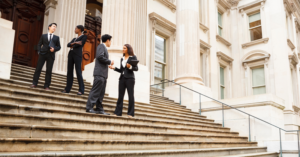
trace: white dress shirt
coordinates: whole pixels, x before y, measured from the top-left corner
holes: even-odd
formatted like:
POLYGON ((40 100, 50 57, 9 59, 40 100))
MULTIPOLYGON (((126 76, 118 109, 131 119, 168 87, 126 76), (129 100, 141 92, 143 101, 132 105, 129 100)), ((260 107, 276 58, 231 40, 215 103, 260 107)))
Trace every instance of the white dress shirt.
MULTIPOLYGON (((126 68, 127 60, 130 59, 128 58, 132 56, 129 56, 126 61, 124 56, 123 59, 122 63, 121 63, 124 68, 126 68)), ((131 65, 129 69, 132 69, 132 67, 131 65)))
MULTIPOLYGON (((48 40, 50 43, 50 35, 51 33, 48 32, 48 40)), ((53 37, 54 33, 52 33, 51 37, 53 40, 53 37)))

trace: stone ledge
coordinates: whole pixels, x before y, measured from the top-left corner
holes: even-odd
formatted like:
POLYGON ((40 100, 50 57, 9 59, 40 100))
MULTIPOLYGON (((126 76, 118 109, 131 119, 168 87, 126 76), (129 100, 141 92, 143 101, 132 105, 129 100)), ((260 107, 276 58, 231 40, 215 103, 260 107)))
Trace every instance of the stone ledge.
POLYGON ((208 30, 209 32, 209 28, 203 24, 201 23, 199 23, 199 27, 204 31, 205 34, 208 30))
POLYGON ((217 54, 218 57, 226 62, 228 62, 229 63, 234 61, 234 59, 220 51, 218 51, 217 54))
POLYGON ((219 35, 216 35, 217 42, 218 41, 219 41, 226 45, 227 46, 231 46, 231 43, 219 35))
POLYGON ((176 30, 176 25, 170 21, 166 19, 160 15, 154 12, 150 13, 149 16, 150 20, 156 21, 156 25, 159 25, 168 30, 172 32, 175 32, 176 30))
POLYGON ((176 5, 169 0, 156 0, 159 1, 168 7, 173 11, 171 12, 175 12, 176 10, 176 5))
POLYGON ((242 43, 242 48, 245 48, 255 45, 262 43, 268 43, 269 39, 270 38, 262 38, 264 39, 260 39, 253 41, 243 44, 242 43))

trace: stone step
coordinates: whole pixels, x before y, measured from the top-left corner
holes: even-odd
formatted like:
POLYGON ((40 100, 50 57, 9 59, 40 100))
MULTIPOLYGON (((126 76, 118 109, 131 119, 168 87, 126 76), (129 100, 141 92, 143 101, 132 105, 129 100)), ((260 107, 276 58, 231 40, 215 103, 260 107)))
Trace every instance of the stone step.
MULTIPOLYGON (((32 89, 27 86, 21 85, 16 85, 14 80, 12 84, 11 81, 2 81, 0 80, 1 89, 6 90, 11 90, 28 93, 32 93, 37 96, 41 94, 48 95, 44 98, 50 97, 48 96, 53 96, 57 97, 57 96, 61 99, 66 99, 62 102, 65 103, 81 105, 85 106, 88 97, 87 95, 79 96, 72 94, 64 94, 60 92, 57 92, 52 90, 48 91, 41 89, 32 89), (68 101, 68 102, 65 101, 69 100, 68 101)), ((179 113, 184 114, 188 116, 195 116, 199 117, 198 113, 194 112, 190 112, 190 110, 177 108, 174 107, 170 108, 169 106, 159 105, 151 105, 143 103, 136 103, 136 106, 145 107, 149 108, 147 109, 152 109, 165 112, 160 114, 168 114, 168 112, 173 113, 179 113)), ((108 101, 113 104, 117 104, 115 103, 117 99, 113 98, 105 97, 104 101, 108 101)), ((128 101, 125 100, 124 102, 126 105, 128 101)), ((51 99, 52 100, 48 102, 55 102, 55 101, 51 99)), ((43 100, 43 97, 38 97, 42 100, 43 100)), ((24 97, 21 95, 19 95, 19 97, 24 97)), ((204 116, 199 116, 205 118, 207 118, 204 116)), ((47 102, 49 101, 44 101, 47 102)))
MULTIPOLYGON (((13 64, 11 68, 12 72, 13 71, 18 69, 19 70, 30 72, 32 72, 32 75, 35 71, 35 68, 24 66, 16 64, 13 64)), ((64 74, 52 73, 52 77, 54 77, 66 79, 66 74, 64 74)), ((46 72, 43 70, 42 69, 41 75, 45 75, 46 72)), ((74 79, 77 79, 75 76, 74 79)), ((85 78, 84 81, 86 81, 85 78)))
POLYGON ((197 149, 179 149, 157 150, 141 150, 115 151, 104 151, 100 150, 94 151, 80 151, 46 152, 32 152, 10 153, 0 153, 0 157, 14 157, 16 156, 21 157, 25 157, 39 156, 43 157, 45 156, 50 157, 48 156, 64 157, 69 156, 78 157, 86 156, 109 157, 163 157, 212 157, 230 155, 234 155, 238 156, 242 155, 246 153, 265 153, 267 148, 265 147, 239 147, 235 148, 219 148, 197 149))
POLYGON ((218 156, 221 157, 278 157, 279 154, 275 152, 260 152, 262 153, 258 153, 244 154, 236 155, 222 156, 218 156))
POLYGON ((41 139, 45 138, 50 139, 82 139, 105 140, 114 140, 137 141, 167 141, 174 142, 178 141, 185 142, 191 141, 196 142, 247 142, 248 138, 246 137, 222 135, 207 135, 191 134, 169 133, 158 133, 139 131, 126 131, 111 129, 96 129, 78 128, 62 127, 54 126, 56 127, 50 126, 29 125, 19 124, 0 124, 0 131, 3 134, 0 134, 0 138, 28 138, 41 139))
MULTIPOLYGON (((217 127, 219 126, 199 125, 201 124, 196 125, 184 123, 169 122, 161 121, 153 121, 145 119, 139 119, 135 118, 135 119, 123 117, 115 117, 103 115, 96 115, 98 118, 92 119, 88 115, 86 119, 78 119, 70 117, 68 118, 57 117, 42 115, 34 115, 14 113, 8 113, 0 112, 1 123, 10 124, 18 124, 39 125, 56 126, 69 127, 80 128, 103 129, 114 129, 128 131, 144 131, 157 132, 186 133, 197 134, 205 132, 209 132, 209 134, 216 135, 220 134, 234 136, 239 134, 235 132, 229 132, 230 130, 229 128, 217 127), (102 117, 102 121, 98 119, 102 117)), ((18 106, 21 108, 23 106, 18 106)))
MULTIPOLYGON (((22 76, 20 75, 24 76, 29 77, 27 78, 33 79, 34 72, 23 70, 25 69, 20 69, 16 68, 11 70, 11 75, 22 76)), ((67 76, 63 77, 57 77, 56 75, 52 75, 51 80, 52 81, 57 81, 66 82, 67 78, 67 76)), ((45 75, 46 74, 42 73, 40 75, 40 80, 45 80, 45 75)), ((74 82, 77 81, 77 78, 74 78, 73 80, 74 82)), ((83 82, 86 84, 91 84, 85 81, 83 82)))
MULTIPOLYGON (((83 112, 79 112, 64 110, 51 109, 45 108, 35 107, 20 105, 7 104, 1 103, 0 106, 3 109, 0 112, 7 113, 13 113, 31 115, 36 115, 52 117, 67 118, 72 118, 78 120, 85 120, 104 121, 108 121, 112 122, 117 121, 123 121, 123 119, 119 119, 119 117, 113 116, 107 116, 83 112)), ((176 124, 180 123, 194 125, 201 125, 210 126, 221 127, 221 124, 214 123, 210 122, 200 122, 196 123, 191 121, 174 120, 174 122, 171 118, 167 117, 158 117, 154 115, 146 115, 138 113, 136 113, 135 119, 140 121, 144 124, 141 120, 144 120, 169 123, 173 122, 176 124)), ((114 111, 106 111, 111 113, 114 111)), ((125 117, 126 113, 124 116, 125 117)))
MULTIPOLYGON (((53 109, 60 110, 64 111, 64 110, 68 111, 81 112, 85 112, 86 108, 84 103, 81 104, 83 105, 76 105, 64 103, 46 102, 38 100, 29 99, 11 96, 3 95, 0 94, 0 98, 2 101, 0 104, 4 107, 3 105, 17 105, 22 104, 22 106, 28 106, 42 108, 53 109)), ((146 115, 154 115, 169 116, 175 118, 197 118, 200 116, 196 115, 186 115, 182 113, 178 112, 179 113, 173 112, 167 112, 167 113, 163 110, 156 110, 152 108, 154 107, 149 107, 140 105, 136 105, 135 111, 137 117, 142 117, 146 115)), ((104 100, 103 104, 105 111, 109 112, 109 113, 113 114, 115 107, 116 106, 114 102, 107 100, 104 100)), ((126 115, 128 107, 127 103, 124 103, 124 106, 123 115, 126 115)), ((212 122, 214 121, 210 121, 208 122, 212 122)))
POLYGON ((256 146, 258 142, 197 142, 167 141, 143 141, 109 140, 99 140, 77 139, 64 139, 30 138, 0 138, 0 152, 21 152, 44 151, 78 151, 82 150, 86 151, 105 150, 151 150, 155 149, 159 150, 170 149, 189 149, 212 148, 240 147, 249 147, 256 146))
MULTIPOLYGON (((66 81, 62 82, 51 82, 50 89, 52 89, 54 87, 60 88, 60 91, 63 91, 65 89, 66 85, 66 81)), ((32 83, 32 79, 26 77, 18 76, 11 75, 11 79, 16 80, 22 81, 30 83, 32 83)), ((78 92, 79 88, 79 86, 75 84, 79 84, 75 82, 77 82, 78 81, 74 82, 73 83, 74 87, 72 87, 72 91, 74 91, 78 92)), ((43 87, 44 85, 44 80, 40 79, 38 82, 38 86, 39 86, 43 87)), ((91 88, 92 87, 85 87, 85 92, 90 92, 91 88)))
MULTIPOLYGON (((20 74, 22 73, 18 74, 12 73, 10 79, 20 80, 28 82, 30 82, 31 84, 32 80, 32 76, 25 74, 20 74)), ((51 84, 53 83, 61 85, 65 85, 66 87, 66 80, 60 80, 53 78, 51 80, 51 84)), ((43 85, 44 81, 45 81, 45 77, 44 76, 40 76, 39 83, 39 85, 43 85)), ((78 81, 76 80, 73 81, 73 85, 72 87, 77 89, 79 88, 78 81)), ((87 82, 84 83, 85 87, 86 88, 90 90, 92 87, 93 86, 89 83, 85 83, 87 82)))

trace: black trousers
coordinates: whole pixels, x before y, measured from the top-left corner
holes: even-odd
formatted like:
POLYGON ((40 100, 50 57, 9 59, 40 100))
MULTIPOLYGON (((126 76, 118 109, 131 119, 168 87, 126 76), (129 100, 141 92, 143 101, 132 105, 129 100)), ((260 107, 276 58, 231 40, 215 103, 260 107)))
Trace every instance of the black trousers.
POLYGON ((71 52, 70 52, 68 56, 67 74, 67 85, 65 89, 66 92, 69 93, 72 87, 74 78, 73 73, 74 69, 74 65, 75 65, 75 69, 79 86, 79 93, 80 91, 83 95, 84 93, 84 84, 82 75, 81 66, 82 61, 82 57, 70 54, 71 52))
POLYGON ((106 82, 107 81, 106 78, 99 76, 94 76, 94 79, 93 86, 89 94, 88 100, 86 106, 86 110, 88 110, 93 109, 94 105, 95 103, 96 105, 96 110, 99 111, 104 111, 103 109, 102 102, 105 94, 106 82))
POLYGON ((45 81, 44 88, 46 88, 50 86, 51 82, 52 69, 53 67, 54 59, 51 53, 53 52, 48 52, 45 54, 39 54, 38 62, 37 65, 33 78, 33 85, 38 85, 38 81, 40 76, 40 74, 45 63, 46 61, 46 70, 45 81))
POLYGON ((134 95, 134 91, 135 79, 129 78, 131 79, 128 79, 123 76, 122 75, 119 81, 119 94, 116 108, 114 114, 116 114, 118 116, 122 116, 123 105, 123 101, 126 88, 127 89, 129 100, 128 110, 127 115, 130 115, 134 117, 134 108, 135 104, 134 95))

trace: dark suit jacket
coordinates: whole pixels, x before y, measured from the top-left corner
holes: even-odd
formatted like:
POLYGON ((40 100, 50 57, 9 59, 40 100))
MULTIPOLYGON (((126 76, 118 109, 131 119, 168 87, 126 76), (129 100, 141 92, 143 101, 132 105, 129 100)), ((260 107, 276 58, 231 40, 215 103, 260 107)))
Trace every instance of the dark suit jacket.
MULTIPOLYGON (((133 71, 138 71, 138 66, 136 65, 137 66, 132 66, 132 69, 127 68, 127 67, 128 66, 124 67, 122 65, 123 58, 121 58, 120 67, 120 69, 115 67, 115 71, 120 72, 118 73, 122 73, 121 74, 119 79, 121 79, 122 75, 126 78, 131 78, 135 79, 135 76, 133 71)), ((129 57, 127 61, 127 63, 131 60, 137 60, 137 57, 135 56, 131 56, 133 57, 129 57)))
POLYGON ((99 44, 97 48, 95 63, 94 74, 94 76, 100 76, 106 78, 108 77, 108 65, 112 64, 111 63, 111 60, 107 59, 109 58, 109 56, 106 46, 102 45, 104 44, 99 44))
MULTIPOLYGON (((87 39, 87 36, 85 35, 80 36, 76 41, 76 43, 78 41, 82 41, 82 45, 75 44, 72 46, 73 48, 74 49, 69 51, 69 55, 74 55, 79 57, 83 57, 82 56, 83 47, 87 39)), ((67 47, 71 47, 71 43, 72 45, 73 41, 74 43, 76 38, 73 38, 71 42, 67 44, 67 47)))
POLYGON ((54 48, 54 52, 51 52, 50 49, 49 44, 50 42, 48 40, 48 34, 43 34, 40 39, 38 43, 38 47, 37 48, 40 55, 44 55, 48 53, 52 53, 52 58, 55 59, 55 53, 61 49, 59 36, 53 35, 52 39, 52 43, 53 42, 55 46, 54 48))

